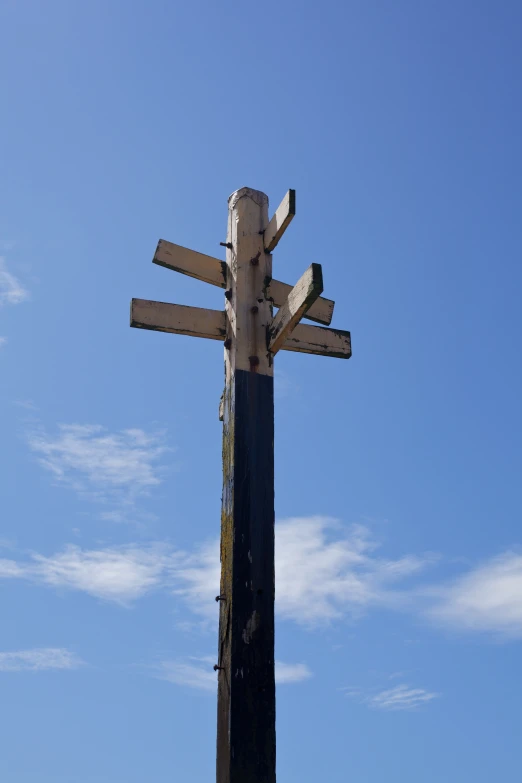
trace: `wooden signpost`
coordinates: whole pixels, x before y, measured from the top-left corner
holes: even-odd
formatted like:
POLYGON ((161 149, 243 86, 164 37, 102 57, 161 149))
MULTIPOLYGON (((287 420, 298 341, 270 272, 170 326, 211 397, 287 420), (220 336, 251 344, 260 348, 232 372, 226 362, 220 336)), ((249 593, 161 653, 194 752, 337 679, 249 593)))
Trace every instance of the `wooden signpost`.
POLYGON ((274 653, 274 413, 273 390, 274 356, 280 349, 348 359, 351 355, 350 332, 299 323, 303 317, 329 326, 335 302, 322 298, 323 285, 321 265, 312 263, 294 287, 272 279, 272 253, 295 214, 295 191, 289 191, 269 222, 267 195, 244 187, 229 197, 225 262, 160 239, 153 262, 225 289, 225 310, 213 310, 135 299, 131 302, 131 326, 223 341, 225 348, 225 387, 219 411, 223 424, 223 486, 221 524, 221 582, 218 600, 220 608, 218 658, 215 668, 218 673, 217 754, 216 783, 275 783, 276 767, 274 653), (273 306, 280 308, 274 317, 273 306))

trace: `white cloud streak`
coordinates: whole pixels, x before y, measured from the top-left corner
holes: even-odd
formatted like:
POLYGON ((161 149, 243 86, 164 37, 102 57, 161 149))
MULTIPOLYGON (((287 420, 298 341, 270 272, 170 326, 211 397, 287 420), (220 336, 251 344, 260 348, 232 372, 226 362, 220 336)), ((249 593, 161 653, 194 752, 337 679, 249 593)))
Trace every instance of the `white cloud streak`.
POLYGON ((16 305, 28 299, 29 295, 17 278, 13 274, 8 271, 4 257, 0 257, 0 305, 16 305))
POLYGON ((38 648, 34 649, 11 652, 0 652, 0 672, 37 671, 67 669, 69 670, 77 668, 84 663, 74 654, 66 649, 60 648, 38 648))
POLYGON ((187 659, 178 659, 162 661, 156 668, 156 676, 173 684, 209 691, 215 691, 217 687, 217 673, 212 669, 216 659, 210 656, 203 657, 191 657, 187 659))
POLYGON ((384 711, 412 711, 417 709, 427 703, 440 696, 440 694, 428 691, 422 688, 416 688, 404 683, 398 685, 393 688, 371 693, 367 693, 360 688, 349 687, 341 689, 347 697, 357 701, 372 709, 384 711))
POLYGON ((312 673, 305 663, 290 664, 275 660, 275 675, 276 683, 281 684, 302 682, 312 677, 312 673))
POLYGON ((57 480, 65 483, 82 493, 87 493, 104 502, 113 501, 131 505, 138 495, 147 493, 151 488, 161 483, 162 466, 158 464, 161 457, 169 450, 164 444, 164 433, 147 434, 142 429, 129 429, 116 433, 109 433, 99 425, 85 425, 73 424, 59 426, 57 435, 52 436, 43 431, 33 433, 29 438, 29 446, 39 457, 40 462, 57 480))
POLYGON ((397 711, 414 710, 438 697, 439 694, 427 691, 421 688, 413 688, 406 684, 401 684, 391 689, 385 690, 377 694, 366 699, 366 703, 372 708, 387 711, 397 711))
MULTIPOLYGON (((311 627, 329 622, 349 614, 356 614, 373 605, 393 604, 400 601, 391 588, 393 583, 419 570, 423 564, 420 559, 409 557, 396 560, 381 560, 371 554, 375 546, 365 529, 356 527, 347 532, 331 520, 321 517, 289 519, 276 525, 276 609, 280 617, 311 627)), ((0 577, 26 578, 59 588, 79 590, 100 598, 125 604, 133 601, 155 588, 168 588, 207 623, 217 621, 215 596, 219 593, 220 578, 219 545, 217 541, 205 544, 194 554, 177 551, 165 545, 115 547, 96 550, 85 550, 73 545, 51 556, 33 554, 30 561, 0 560, 0 577)))
POLYGON ((450 585, 434 588, 426 593, 434 602, 427 612, 429 619, 460 631, 466 630, 471 631, 484 632, 507 637, 522 638, 522 555, 510 551, 477 567, 459 578, 450 585))
POLYGON ((389 588, 392 584, 421 570, 426 562, 418 557, 408 556, 395 560, 380 559, 372 554, 377 546, 366 528, 355 525, 347 531, 339 526, 338 521, 323 517, 317 516, 305 518, 291 518, 281 523, 276 529, 276 603, 279 614, 303 625, 314 625, 342 617, 346 613, 357 614, 371 605, 396 602, 401 599, 389 588))
MULTIPOLYGON (((293 621, 309 629, 349 617, 356 617, 374 607, 405 610, 427 617, 430 622, 464 631, 487 632, 509 638, 522 638, 522 555, 507 553, 465 573, 452 583, 426 588, 397 589, 397 582, 417 574, 431 559, 408 556, 392 560, 378 557, 375 552, 376 546, 365 528, 356 527, 346 530, 327 517, 285 519, 276 525, 276 611, 279 618, 293 621)), ((182 552, 166 544, 135 545, 89 549, 73 545, 51 555, 33 553, 27 560, 0 558, 0 578, 23 579, 61 589, 81 591, 100 599, 127 605, 154 590, 168 590, 202 621, 196 625, 200 629, 217 622, 216 596, 219 592, 220 570, 218 541, 204 543, 195 553, 182 552)), ((181 618, 181 626, 190 624, 186 616, 181 618)))
POLYGON ((8 340, 7 337, 3 336, 0 336, 0 348, 7 344, 8 340))
POLYGON ((33 554, 30 560, 22 563, 4 559, 0 561, 0 578, 21 578, 58 588, 85 592, 91 596, 124 605, 128 604, 161 585, 169 568, 175 560, 174 555, 168 553, 164 547, 154 546, 147 549, 134 546, 96 550, 83 550, 77 546, 70 545, 64 550, 48 557, 38 554, 33 554))
POLYGON ((34 555, 33 573, 48 585, 86 592, 94 596, 119 603, 126 603, 135 600, 159 585, 165 572, 166 559, 161 550, 145 550, 133 547, 121 549, 109 549, 98 551, 84 551, 75 546, 69 546, 66 550, 51 557, 34 555))

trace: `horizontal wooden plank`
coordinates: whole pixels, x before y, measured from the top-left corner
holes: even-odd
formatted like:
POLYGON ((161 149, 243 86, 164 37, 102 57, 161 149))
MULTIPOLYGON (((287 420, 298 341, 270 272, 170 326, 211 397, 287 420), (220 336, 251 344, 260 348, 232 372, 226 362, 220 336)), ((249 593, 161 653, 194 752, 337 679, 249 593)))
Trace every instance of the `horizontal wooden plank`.
POLYGON ((153 259, 153 263, 223 288, 226 286, 226 262, 184 247, 160 239, 153 259))
POLYGON ((132 299, 131 306, 130 326, 134 327, 224 341, 226 328, 225 312, 221 311, 173 304, 140 299, 132 299))
MULTIPOLYGON (((303 317, 313 321, 327 326, 331 323, 335 302, 319 296, 310 307, 303 317)), ((268 294, 273 300, 275 307, 281 307, 286 300, 293 287, 273 279, 268 289, 268 294)))
MULTIPOLYGON (((226 288, 226 262, 218 259, 160 239, 153 259, 153 263, 203 281, 222 288, 226 288)), ((335 303, 331 300, 319 297, 310 308, 304 317, 310 320, 326 325, 331 323, 335 303)), ((268 296, 272 298, 276 307, 281 307, 286 300, 293 287, 273 279, 268 289, 268 296)))
POLYGON ((320 264, 311 264, 291 291, 268 328, 268 349, 274 355, 282 346, 302 317, 323 291, 322 269, 320 264))
MULTIPOLYGON (((226 319, 224 311, 192 307, 140 299, 132 299, 130 325, 133 327, 218 340, 224 340, 226 333, 226 319)), ((305 324, 297 324, 289 338, 285 339, 282 350, 310 353, 341 358, 350 358, 351 354, 350 332, 305 324)))
POLYGON ((301 352, 347 359, 351 357, 351 340, 349 331, 340 330, 303 324, 297 324, 292 333, 287 339, 283 345, 282 350, 301 352))
POLYGON ((290 189, 277 209, 264 232, 264 245, 266 252, 272 252, 275 248, 280 240, 286 229, 295 215, 295 190, 290 189))

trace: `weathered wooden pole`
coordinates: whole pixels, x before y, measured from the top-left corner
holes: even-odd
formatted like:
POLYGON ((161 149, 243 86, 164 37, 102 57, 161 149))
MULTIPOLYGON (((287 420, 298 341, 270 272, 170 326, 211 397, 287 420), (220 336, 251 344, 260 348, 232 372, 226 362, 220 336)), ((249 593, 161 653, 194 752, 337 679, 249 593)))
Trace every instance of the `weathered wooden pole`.
POLYGON ((225 389, 222 404, 223 430, 223 486, 221 532, 221 570, 218 666, 217 783, 276 783, 276 765, 274 647, 274 419, 272 354, 267 351, 267 330, 272 320, 272 301, 266 297, 272 274, 272 257, 265 249, 263 235, 268 223, 268 198, 264 193, 243 187, 229 198, 229 207, 226 262, 227 268, 225 366, 225 389))
POLYGON ((276 783, 274 644, 274 437, 273 358, 279 350, 342 358, 351 357, 350 332, 300 323, 303 318, 330 326, 335 302, 321 297, 323 282, 321 264, 312 263, 294 287, 272 278, 272 253, 295 214, 295 190, 289 190, 269 222, 267 195, 244 187, 229 198, 226 262, 160 239, 152 262, 225 289, 225 311, 199 308, 141 299, 132 299, 130 325, 134 327, 225 341, 225 389, 219 410, 223 423, 223 488, 221 522, 221 571, 218 663, 214 667, 218 672, 217 783, 276 783), (274 318, 271 307, 279 308, 274 318))

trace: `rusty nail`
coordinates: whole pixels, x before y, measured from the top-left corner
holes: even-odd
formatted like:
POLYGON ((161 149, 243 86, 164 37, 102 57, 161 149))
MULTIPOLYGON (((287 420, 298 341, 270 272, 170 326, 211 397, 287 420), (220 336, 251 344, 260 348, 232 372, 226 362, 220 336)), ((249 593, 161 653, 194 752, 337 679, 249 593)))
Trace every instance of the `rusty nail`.
POLYGON ((259 308, 257 307, 259 306, 253 306, 251 309, 251 313, 255 314, 258 313, 259 308))
POLYGON ((249 360, 251 366, 255 366, 259 365, 259 358, 256 356, 251 356, 250 355, 249 360))
POLYGON ((225 291, 225 298, 230 301, 232 297, 232 289, 229 289, 225 291))
POLYGON ((227 247, 225 248, 232 249, 233 247, 232 243, 228 242, 219 242, 220 246, 227 247))
POLYGON ((226 599, 224 595, 219 595, 215 597, 215 601, 218 602, 226 599))
POLYGON ((224 667, 218 666, 220 665, 215 664, 213 668, 215 670, 213 671, 224 670, 224 667))
POLYGON ((261 251, 257 251, 259 252, 254 257, 250 259, 250 263, 255 266, 259 264, 259 260, 261 251))
POLYGON ((224 346, 226 349, 230 349, 232 345, 232 340, 231 338, 227 338, 224 342, 224 346))

